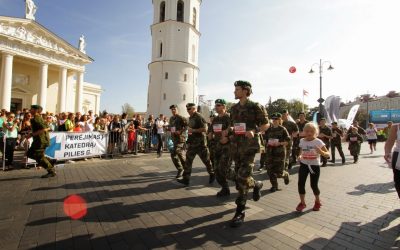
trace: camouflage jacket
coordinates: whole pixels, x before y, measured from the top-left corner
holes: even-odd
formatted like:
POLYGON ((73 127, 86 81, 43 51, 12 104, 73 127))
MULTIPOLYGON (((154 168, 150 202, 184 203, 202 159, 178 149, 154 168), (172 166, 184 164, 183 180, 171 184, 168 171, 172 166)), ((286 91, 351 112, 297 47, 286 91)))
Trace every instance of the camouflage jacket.
POLYGON ((215 142, 219 142, 222 136, 222 131, 227 129, 230 127, 231 123, 230 114, 226 113, 222 116, 217 116, 214 118, 212 123, 209 129, 213 136, 215 142))
POLYGON ((357 145, 362 143, 363 141, 363 140, 362 136, 358 133, 355 133, 351 132, 347 134, 347 141, 349 142, 349 146, 353 145, 357 145))
POLYGON ((181 116, 181 115, 178 115, 170 117, 169 123, 169 127, 171 131, 171 135, 172 141, 173 139, 174 144, 183 143, 186 141, 186 137, 184 132, 186 129, 188 125, 187 119, 181 116), (174 131, 180 132, 180 134, 179 135, 172 133, 174 131))
MULTIPOLYGON (((198 129, 203 128, 207 129, 207 123, 201 114, 197 112, 196 112, 191 116, 190 116, 188 124, 188 127, 192 129, 198 129)), ((206 146, 206 133, 204 132, 200 133, 196 132, 195 133, 189 134, 188 137, 187 143, 189 144, 198 145, 202 145, 206 146)))
POLYGON ((249 139, 242 134, 238 133, 239 131, 238 126, 245 131, 243 132, 254 130, 259 127, 263 125, 268 124, 268 116, 267 112, 264 107, 257 103, 250 100, 248 100, 245 105, 241 106, 240 102, 234 105, 231 109, 231 126, 235 128, 234 133, 233 142, 243 142, 247 145, 242 146, 252 149, 260 150, 261 144, 260 138, 257 132, 254 139, 249 139))
POLYGON ((282 126, 286 128, 289 134, 290 138, 292 138, 293 133, 295 133, 299 131, 299 129, 296 123, 288 120, 287 121, 283 121, 282 126))
POLYGON ((337 128, 332 128, 332 137, 333 137, 331 141, 332 144, 335 145, 340 145, 341 143, 342 138, 341 138, 343 135, 343 131, 341 129, 337 128))
MULTIPOLYGON (((332 136, 332 130, 327 126, 323 127, 319 126, 319 132, 322 133, 327 136, 332 136)), ((329 145, 330 141, 330 139, 325 137, 324 137, 319 138, 327 145, 329 145)))
MULTIPOLYGON (((35 115, 31 120, 32 133, 34 133, 40 130, 48 128, 48 127, 40 115, 35 115)), ((35 145, 48 146, 50 142, 49 133, 50 132, 46 131, 42 133, 33 137, 33 144, 31 145, 35 145)))
POLYGON ((290 141, 290 137, 288 132, 286 128, 282 126, 275 127, 271 126, 265 133, 264 135, 264 139, 267 147, 267 151, 271 151, 280 152, 284 151, 285 147, 286 146, 272 146, 271 144, 275 142, 276 139, 279 142, 288 142, 290 141))

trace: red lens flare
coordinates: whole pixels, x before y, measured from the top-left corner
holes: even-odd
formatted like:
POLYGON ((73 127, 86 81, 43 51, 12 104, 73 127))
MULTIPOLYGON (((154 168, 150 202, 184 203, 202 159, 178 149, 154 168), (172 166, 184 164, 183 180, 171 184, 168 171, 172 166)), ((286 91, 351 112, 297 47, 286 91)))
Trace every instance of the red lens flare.
POLYGON ((81 196, 77 195, 69 195, 64 201, 64 213, 69 217, 74 220, 77 220, 83 218, 87 213, 87 206, 86 202, 81 196))

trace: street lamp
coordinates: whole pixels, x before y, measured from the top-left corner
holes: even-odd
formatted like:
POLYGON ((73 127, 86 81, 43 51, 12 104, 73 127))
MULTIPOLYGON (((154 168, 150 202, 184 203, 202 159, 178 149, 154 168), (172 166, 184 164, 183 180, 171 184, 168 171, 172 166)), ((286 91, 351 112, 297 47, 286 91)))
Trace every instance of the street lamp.
POLYGON ((325 101, 322 97, 322 77, 324 69, 324 65, 330 64, 329 65, 329 67, 325 69, 329 70, 333 70, 334 69, 330 61, 324 61, 323 63, 321 58, 319 62, 320 63, 314 63, 311 67, 310 71, 308 72, 311 74, 316 72, 313 69, 314 66, 318 66, 319 67, 320 83, 320 98, 318 99, 319 107, 319 117, 322 118, 323 116, 323 102, 325 101))

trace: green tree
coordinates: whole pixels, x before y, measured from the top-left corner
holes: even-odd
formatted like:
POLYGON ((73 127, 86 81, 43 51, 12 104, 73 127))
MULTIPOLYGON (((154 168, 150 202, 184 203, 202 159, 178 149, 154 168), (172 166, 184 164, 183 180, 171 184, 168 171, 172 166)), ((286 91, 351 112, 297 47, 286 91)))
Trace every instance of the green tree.
POLYGON ((122 107, 122 113, 126 113, 128 116, 129 117, 133 117, 133 116, 135 112, 134 108, 129 103, 125 103, 122 107))
MULTIPOLYGON (((288 110, 291 116, 297 118, 299 113, 303 111, 303 102, 297 99, 293 99, 289 101, 289 103, 288 110)), ((304 104, 304 111, 306 112, 308 109, 308 105, 304 104)))
POLYGON ((270 103, 267 107, 268 114, 270 115, 274 113, 281 112, 285 109, 289 109, 289 104, 287 100, 280 98, 270 103))

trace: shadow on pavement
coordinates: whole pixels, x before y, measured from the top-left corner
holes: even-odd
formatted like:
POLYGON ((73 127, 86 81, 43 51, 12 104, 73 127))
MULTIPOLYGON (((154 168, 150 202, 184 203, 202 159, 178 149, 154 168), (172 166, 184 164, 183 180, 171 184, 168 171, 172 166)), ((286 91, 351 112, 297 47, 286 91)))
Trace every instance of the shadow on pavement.
POLYGON ((96 246, 107 243, 111 239, 119 238, 124 240, 126 249, 151 249, 174 246, 177 249, 190 249, 206 245, 211 242, 215 243, 218 247, 228 247, 237 246, 253 240, 257 237, 254 234, 279 224, 287 220, 293 219, 303 215, 298 213, 292 213, 279 215, 261 220, 251 220, 247 221, 239 229, 233 229, 229 227, 229 221, 221 221, 214 223, 215 220, 219 220, 229 214, 233 214, 234 210, 227 210, 213 214, 209 214, 205 216, 188 220, 183 223, 145 228, 139 228, 111 235, 101 237, 93 238, 93 235, 82 236, 78 236, 65 240, 38 246, 40 248, 52 248, 56 247, 62 249, 72 245, 76 245, 81 241, 85 244, 90 244, 94 250, 96 246))
POLYGON ((395 192, 394 188, 394 184, 393 182, 390 182, 386 183, 378 183, 370 184, 366 185, 362 184, 355 187, 356 191, 349 192, 346 194, 354 195, 358 195, 356 196, 363 195, 368 193, 385 194, 391 193, 395 192))
POLYGON ((362 225, 356 222, 344 222, 338 231, 331 239, 319 238, 313 240, 303 245, 300 249, 310 249, 310 247, 316 249, 322 249, 327 246, 331 249, 338 249, 344 247, 348 249, 397 249, 400 245, 400 241, 398 238, 400 230, 400 225, 396 225, 390 228, 388 228, 392 221, 396 219, 400 216, 400 209, 397 209, 377 218, 372 221, 362 225), (345 237, 352 237, 351 241, 342 240, 345 237))

